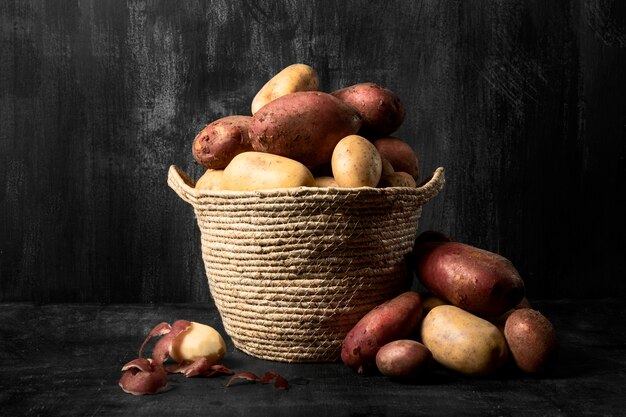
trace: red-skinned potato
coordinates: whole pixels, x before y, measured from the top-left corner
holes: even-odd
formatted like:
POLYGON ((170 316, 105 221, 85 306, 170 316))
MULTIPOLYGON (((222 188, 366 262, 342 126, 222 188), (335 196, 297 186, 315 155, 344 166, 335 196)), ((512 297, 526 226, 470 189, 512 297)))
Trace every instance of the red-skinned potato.
POLYGON ((538 311, 530 308, 520 308, 511 312, 506 319, 504 327, 504 334, 512 356, 518 368, 526 373, 535 374, 545 371, 551 364, 555 356, 557 348, 557 339, 555 329, 549 320, 542 314, 538 311))
POLYGON ((355 369, 360 373, 364 372, 364 367, 375 362, 377 352, 383 346, 392 341, 406 338, 415 330, 422 316, 423 308, 421 299, 418 293, 413 291, 407 291, 388 301, 376 307, 365 315, 348 333, 343 343, 341 357, 344 364, 355 369))
POLYGON ((379 371, 384 375, 396 380, 410 380, 418 378, 432 364, 432 353, 423 344, 413 340, 405 339, 399 339, 391 342, 380 348, 376 355, 376 365, 379 371))
POLYGON ((356 84, 348 87, 342 88, 331 93, 334 96, 357 109, 363 121, 359 134, 370 139, 386 136, 394 132, 402 123, 405 117, 405 111, 403 103, 397 95, 388 89, 374 83, 369 82, 356 84))
POLYGON ((523 281, 518 272, 509 260, 497 254, 459 242, 447 242, 426 242, 414 248, 414 258, 417 265, 416 273, 421 283, 434 294, 456 306, 482 317, 498 317, 517 305, 523 298, 525 289, 523 281))
POLYGON ((240 153, 247 151, 251 151, 252 147, 249 140, 249 126, 253 117, 249 116, 234 115, 221 118, 213 122, 208 125, 198 133, 193 142, 192 150, 194 158, 198 164, 210 169, 219 170, 224 169, 233 158, 240 153))
POLYGON ((408 143, 401 139, 396 137, 384 137, 386 138, 375 139, 374 144, 382 157, 388 160, 396 172, 405 172, 411 175, 416 181, 419 176, 419 162, 414 150, 408 143))
POLYGON ((271 101, 256 112, 250 124, 250 141, 254 150, 260 152, 264 152, 286 157, 300 162, 310 168, 322 165, 330 162, 334 148, 341 139, 358 131, 361 125, 361 119, 356 109, 327 93, 312 91, 290 93, 271 101))

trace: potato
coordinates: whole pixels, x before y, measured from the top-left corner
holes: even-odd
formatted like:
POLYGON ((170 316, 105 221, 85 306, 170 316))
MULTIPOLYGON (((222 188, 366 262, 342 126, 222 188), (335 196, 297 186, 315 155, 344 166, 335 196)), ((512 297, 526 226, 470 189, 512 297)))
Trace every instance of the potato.
POLYGON ((238 154, 224 170, 222 177, 222 189, 229 190, 246 191, 307 186, 311 187, 315 186, 315 179, 309 170, 301 163, 281 156, 252 151, 238 154))
POLYGON ((421 334, 422 343, 431 351, 435 361, 448 368, 464 374, 479 376, 494 373, 504 365, 508 356, 508 348, 503 335, 495 325, 464 310, 451 305, 442 305, 433 308, 422 321, 421 334))
POLYGON ((482 317, 493 317, 500 316, 520 302, 524 295, 524 283, 518 272, 509 260, 497 254, 462 243, 441 241, 423 243, 415 248, 414 257, 416 264, 416 273, 421 283, 431 292, 454 305, 462 308, 482 317))
POLYGON ((224 117, 213 122, 208 125, 198 133, 193 142, 192 150, 194 158, 200 165, 210 169, 224 169, 234 156, 242 152, 251 151, 252 147, 249 140, 249 127, 252 117, 248 116, 233 115, 224 117))
POLYGON ((338 187, 338 185, 334 178, 331 176, 323 176, 321 177, 317 177, 315 178, 316 186, 319 187, 338 187))
POLYGON ((221 190, 221 183, 223 174, 223 170, 219 170, 207 169, 205 173, 199 178, 195 185, 195 189, 214 190, 221 190))
POLYGON ((378 369, 382 374, 393 379, 404 380, 414 379, 420 376, 432 363, 432 354, 423 344, 413 340, 403 339, 393 341, 380 348, 376 355, 375 361, 378 369))
POLYGON ((381 154, 382 167, 381 174, 381 178, 383 178, 390 175, 394 173, 395 171, 393 167, 389 161, 384 157, 381 154))
POLYGON ((391 187, 406 187, 415 188, 417 185, 415 179, 409 174, 405 172, 395 172, 386 176, 382 176, 378 184, 378 188, 391 187))
POLYGON ((254 150, 284 156, 300 162, 310 168, 330 162, 334 148, 341 139, 357 132, 361 124, 360 116, 355 109, 327 93, 309 91, 291 93, 273 100, 256 112, 250 124, 250 141, 254 150))
POLYGON ((422 295, 423 303, 423 309, 424 314, 427 314, 431 310, 436 307, 442 305, 448 305, 450 304, 435 295, 429 294, 424 294, 422 295))
POLYGON ((504 334, 514 361, 519 369, 526 373, 533 374, 541 373, 547 369, 552 362, 555 356, 557 348, 557 338, 555 330, 551 322, 543 315, 539 311, 529 308, 521 308, 513 311, 509 314, 504 326, 504 334))
POLYGON ((382 170, 382 161, 378 152, 372 143, 362 136, 356 135, 349 135, 340 140, 336 146, 332 154, 331 163, 333 175, 337 183, 341 187, 374 187, 379 183, 382 170))
POLYGON ((222 359, 226 351, 226 345, 220 333, 210 326, 195 322, 191 322, 189 329, 177 336, 173 341, 169 351, 170 356, 177 362, 188 361, 194 361, 201 358, 207 358, 210 364, 216 364, 222 359))
POLYGON ((317 73, 311 66, 304 64, 294 64, 285 68, 275 75, 258 91, 253 100, 251 106, 251 111, 253 115, 262 107, 271 101, 288 94, 300 91, 316 91, 319 87, 319 78, 317 73))
POLYGON ((362 126, 358 133, 370 139, 386 136, 394 132, 402 123, 405 117, 405 112, 404 105, 396 94, 389 90, 374 83, 360 83, 334 91, 331 94, 357 109, 362 119, 362 126))
POLYGON ((421 299, 417 292, 407 291, 369 311, 349 332, 343 342, 341 356, 343 363, 355 369, 360 373, 364 372, 364 367, 374 363, 378 350, 383 346, 392 341, 406 338, 415 330, 422 316, 423 309, 421 299))
POLYGON ((507 311, 503 314, 499 316, 487 318, 490 322, 497 326, 500 331, 504 333, 505 325, 508 318, 515 310, 520 309, 527 308, 531 308, 530 304, 526 297, 523 297, 521 301, 515 306, 511 309, 507 311))
POLYGON ((332 177, 332 169, 331 165, 330 160, 326 163, 310 168, 312 173, 313 173, 314 177, 332 177))
POLYGON ((419 164, 418 159, 412 147, 408 143, 401 139, 396 137, 384 137, 386 138, 375 139, 374 144, 381 155, 390 162, 395 171, 405 172, 411 175, 416 180, 419 178, 419 164))

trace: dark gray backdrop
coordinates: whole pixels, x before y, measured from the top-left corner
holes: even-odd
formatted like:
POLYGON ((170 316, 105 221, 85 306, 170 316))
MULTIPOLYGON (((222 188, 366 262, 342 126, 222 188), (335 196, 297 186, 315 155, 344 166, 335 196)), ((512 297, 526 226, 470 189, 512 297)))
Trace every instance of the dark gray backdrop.
POLYGON ((626 5, 621 0, 506 1, 213 1, 205 2, 87 1, 0 1, 0 301, 71 302, 200 302, 209 298, 193 211, 165 185, 168 165, 177 164, 196 178, 201 172, 193 163, 190 148, 193 137, 206 123, 228 114, 247 114, 252 96, 268 78, 287 65, 301 61, 317 68, 325 91, 370 80, 396 91, 405 103, 408 118, 396 134, 413 144, 425 175, 444 165, 448 181, 445 190, 424 209, 420 230, 437 229, 461 240, 508 256, 523 274, 530 298, 576 298, 626 295, 624 196, 626 121, 626 5))

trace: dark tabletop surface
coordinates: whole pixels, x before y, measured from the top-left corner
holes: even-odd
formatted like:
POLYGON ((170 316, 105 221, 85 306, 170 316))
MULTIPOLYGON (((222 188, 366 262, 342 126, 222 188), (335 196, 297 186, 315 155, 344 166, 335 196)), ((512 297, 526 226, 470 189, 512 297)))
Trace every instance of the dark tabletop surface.
POLYGON ((626 300, 582 300, 532 301, 532 305, 552 321, 558 332, 560 344, 559 356, 553 369, 540 377, 530 377, 509 371, 486 378, 469 378, 436 368, 425 381, 412 384, 400 384, 380 375, 359 375, 340 363, 322 364, 287 364, 256 359, 236 350, 226 336, 213 304, 137 305, 52 304, 40 305, 16 303, 0 303, 0 416, 20 416, 193 416, 217 415, 232 416, 376 416, 443 415, 499 416, 518 415, 579 416, 591 415, 614 416, 626 415, 626 300), (172 322, 178 319, 186 319, 210 324, 224 334, 228 344, 228 351, 222 363, 235 371, 248 371, 260 374, 270 370, 281 374, 291 383, 288 390, 279 390, 270 385, 241 382, 226 388, 228 377, 186 378, 179 374, 170 376, 167 389, 158 395, 135 396, 124 393, 117 384, 121 366, 136 357, 138 347, 153 326, 161 321, 172 322))

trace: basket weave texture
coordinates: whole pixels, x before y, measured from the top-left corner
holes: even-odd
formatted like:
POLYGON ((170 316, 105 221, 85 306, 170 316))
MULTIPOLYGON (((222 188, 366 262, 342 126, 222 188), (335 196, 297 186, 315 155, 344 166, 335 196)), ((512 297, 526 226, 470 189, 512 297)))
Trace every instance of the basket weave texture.
POLYGON ((412 250, 423 205, 440 191, 444 184, 444 168, 438 168, 427 182, 417 188, 300 188, 244 192, 196 190, 191 179, 177 167, 171 166, 168 175, 168 185, 185 201, 193 206, 201 234, 202 254, 210 290, 227 333, 237 348, 257 358, 287 362, 328 362, 338 360, 343 340, 347 333, 362 316, 377 305, 407 289, 410 284, 406 276, 405 258, 412 250))

